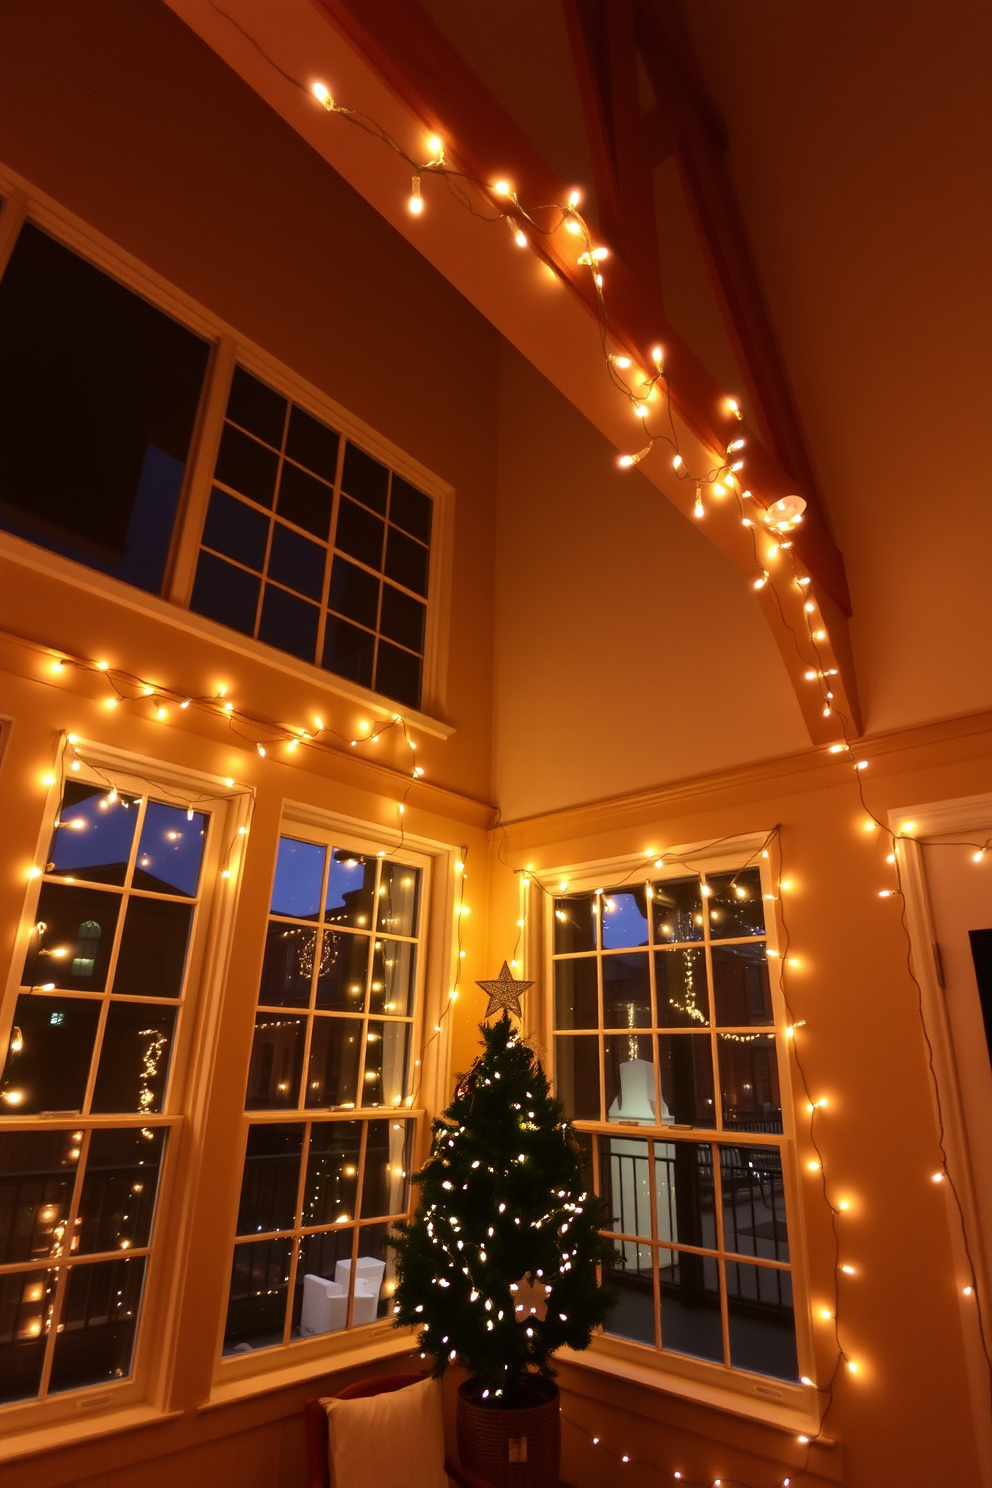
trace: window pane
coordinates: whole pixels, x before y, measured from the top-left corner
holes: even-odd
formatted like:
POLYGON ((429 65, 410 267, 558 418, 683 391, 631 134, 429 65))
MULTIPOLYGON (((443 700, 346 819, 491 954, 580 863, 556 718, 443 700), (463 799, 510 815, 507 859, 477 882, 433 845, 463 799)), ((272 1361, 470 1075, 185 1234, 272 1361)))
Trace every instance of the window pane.
POLYGON ((282 1343, 292 1243, 288 1238, 240 1244, 235 1247, 223 1349, 225 1353, 241 1353, 282 1343))
POLYGON ((322 846, 288 837, 280 837, 271 906, 272 913, 302 919, 317 919, 319 915, 321 890, 326 849, 322 846))
POLYGON ((193 913, 193 905, 131 897, 128 902, 113 986, 114 993, 178 999, 181 994, 193 913))
POLYGON ((18 997, 14 1019, 19 1038, 12 1037, 2 1080, 4 1113, 33 1114, 42 1111, 76 1112, 82 1109, 100 1010, 98 1001, 29 995, 18 997))
POLYGON ((679 1142, 657 1142, 654 1147, 657 1232, 659 1240, 715 1250, 717 1242, 715 1214, 712 1147, 707 1143, 679 1142))
POLYGON ((254 633, 260 581, 257 577, 207 552, 201 550, 190 605, 191 610, 247 635, 254 633))
POLYGON ((711 892, 708 902, 711 935, 713 939, 763 935, 765 931, 764 913, 759 870, 752 867, 733 874, 707 875, 707 882, 711 892))
POLYGON ((91 1136, 78 1215, 78 1254, 109 1250, 123 1250, 147 1246, 150 1239, 166 1137, 165 1128, 93 1130, 91 1136))
POLYGON ((266 516, 217 488, 212 491, 202 539, 204 545, 258 572, 263 570, 270 523, 266 516))
POLYGON ((356 1213, 357 1187, 362 1123, 356 1121, 314 1122, 311 1132, 301 1223, 306 1226, 342 1223, 354 1220, 356 1213))
POLYGON ((371 1021, 367 1024, 363 1100, 364 1105, 399 1105, 407 1093, 407 1082, 409 1047, 412 1028, 408 1022, 377 1021, 371 1021))
POLYGON ((324 930, 322 937, 322 947, 315 1004, 319 1009, 360 1013, 364 1006, 368 967, 369 941, 367 937, 324 930))
POLYGON ((658 943, 668 943, 701 940, 703 936, 701 884, 697 875, 688 878, 662 881, 653 883, 654 938, 658 943))
POLYGON ((597 1036, 574 1035, 555 1038, 555 1097, 562 1102, 568 1119, 600 1120, 600 1096, 599 1043, 597 1036))
POLYGON ((60 1245, 69 1211, 79 1153, 78 1134, 62 1131, 0 1132, 0 1265, 50 1257, 60 1245))
POLYGON ((286 400, 239 366, 235 366, 227 411, 227 417, 275 447, 280 448, 286 410, 286 400))
POLYGON ((554 949, 556 954, 595 950, 596 946, 595 913, 595 897, 592 893, 555 900, 554 918, 555 940, 554 949))
POLYGON ((355 681, 364 686, 371 686, 375 645, 375 636, 343 620, 328 616, 326 624, 322 666, 327 670, 355 681))
POLYGON ((599 1135, 600 1195, 607 1202, 609 1227, 615 1232, 649 1239, 652 1233, 650 1173, 647 1142, 644 1138, 605 1136, 599 1135))
POLYGON ((408 1207, 408 1176, 412 1131, 412 1124, 406 1121, 380 1120, 368 1122, 361 1213, 362 1218, 405 1213, 408 1207))
POLYGON ((322 598, 324 572, 327 554, 326 549, 277 522, 274 528, 268 567, 268 577, 300 593, 318 601, 322 598))
POLYGON ((420 658, 398 648, 385 640, 380 640, 378 648, 375 677, 375 690, 396 702, 414 708, 419 707, 422 664, 420 658))
POLYGON ((770 1025, 773 1021, 773 1015, 766 954, 764 944, 713 946, 712 961, 715 1020, 718 1025, 741 1026, 770 1025))
POLYGON ((607 1334, 654 1346, 655 1338, 654 1290, 651 1246, 625 1241, 618 1244, 619 1258, 612 1266, 603 1266, 603 1283, 617 1294, 618 1300, 608 1315, 604 1330, 607 1334))
POLYGON ((416 948, 408 942, 385 940, 375 942, 369 1005, 369 1012, 407 1016, 412 1014, 415 982, 416 948))
POLYGON ((386 501, 389 472, 385 467, 350 442, 346 448, 342 478, 342 489, 368 507, 382 515, 386 513, 386 501))
POLYGON ((274 585, 266 584, 257 638, 263 642, 307 662, 313 662, 315 657, 319 617, 318 607, 274 585))
POLYGON ((604 1063, 606 1091, 607 1120, 652 1124, 656 1123, 655 1073, 653 1059, 653 1040, 651 1035, 608 1035, 604 1040, 604 1063))
POLYGON ((426 543, 430 541, 433 500, 394 473, 390 493, 389 520, 406 532, 426 543))
POLYGON ((380 581, 373 575, 336 555, 333 561, 328 603, 331 609, 360 624, 374 629, 377 625, 379 601, 380 581))
POLYGON ((414 936, 417 932, 419 903, 421 883, 421 870, 391 861, 383 861, 378 901, 377 929, 393 935, 414 936))
POLYGON ((723 1349, 718 1272, 718 1262, 713 1258, 662 1249, 659 1254, 660 1274, 662 1347, 678 1353, 723 1363, 723 1349))
POLYGON ((292 464, 285 463, 282 469, 277 506, 279 515, 326 542, 329 537, 333 495, 331 487, 292 464))
POLYGON ((383 587, 380 625, 381 633, 411 651, 422 653, 424 648, 426 606, 386 583, 383 587))
POLYGON ((306 1106, 311 1107, 354 1107, 358 1100, 358 1070, 363 1034, 363 1023, 357 1019, 342 1019, 331 1015, 314 1018, 306 1092, 306 1106))
POLYGON ((605 1027, 651 1027, 652 1020, 648 953, 634 953, 626 955, 615 955, 602 958, 604 1021, 605 1027))
POLYGON ((370 512, 343 496, 340 501, 335 537, 335 546, 341 551, 374 569, 381 570, 385 524, 370 512))
POLYGON ((35 1397, 39 1388, 47 1338, 44 1327, 46 1316, 54 1301, 57 1271, 33 1271, 0 1276, 0 1403, 35 1397))
POLYGON ((22 980, 25 985, 36 986, 52 983, 55 987, 99 992, 104 989, 121 900, 117 893, 46 883, 42 888, 22 980))
POLYGON ((29 223, 22 227, 0 285, 0 439, 4 452, 4 508, 0 525, 50 549, 153 593, 160 591, 209 351, 208 343, 29 223))
POLYGON ((291 410, 286 450, 288 456, 331 482, 335 480, 339 442, 339 435, 294 404, 291 410))
POLYGON ((277 454, 227 423, 223 431, 215 471, 215 479, 261 505, 272 508, 278 462, 277 454))
POLYGON ((54 1392, 120 1379, 129 1375, 146 1262, 144 1256, 71 1267, 62 1306, 59 1332, 56 1338, 49 1389, 54 1392))
POLYGON ((192 897, 196 896, 205 844, 207 817, 194 811, 191 820, 187 810, 150 800, 147 807, 133 880, 134 886, 143 889, 192 897))
POLYGON ((633 890, 611 890, 601 897, 602 915, 602 944, 604 949, 616 949, 646 945, 648 940, 648 927, 645 889, 638 888, 633 890))
POLYGON ((309 1003, 316 948, 316 930, 270 922, 267 932, 259 997, 259 1004, 292 1007, 307 1007, 309 1003))
POLYGON ((597 960, 594 956, 580 959, 559 960, 554 963, 555 992, 555 1027, 561 1029, 584 1028, 596 1028, 598 1021, 597 960))
POLYGON ((332 851, 324 918, 333 924, 369 928, 372 923, 376 859, 355 854, 347 849, 337 848, 332 851))
POLYGON ((799 1380, 790 1272, 728 1260, 724 1263, 728 1300, 731 1363, 733 1367, 789 1381, 799 1380))
POLYGON ((662 1123, 707 1127, 716 1126, 716 1117, 710 1035, 683 1034, 679 1035, 661 1035, 658 1039, 661 1076, 662 1123))
POLYGON ((102 1113, 131 1112, 149 1113, 161 1111, 170 1066, 177 1009, 172 1006, 148 1003, 113 1002, 108 1010, 91 1110, 102 1113))
POLYGON ((291 1229, 295 1221, 304 1129, 302 1123, 259 1123, 249 1127, 236 1234, 246 1234, 291 1229))
MULTIPOLYGON (((358 1327, 386 1316, 391 1310, 391 1300, 396 1284, 394 1254, 389 1242, 390 1225, 385 1224, 364 1226, 359 1232, 358 1255, 356 1267, 352 1313, 352 1327, 358 1327)), ((349 1273, 350 1264, 346 1263, 349 1273)))
POLYGON ((66 784, 49 851, 47 872, 101 883, 124 885, 138 813, 135 796, 121 796, 109 803, 107 788, 70 781, 66 784))
POLYGON ((789 1261, 789 1249, 781 1155, 775 1147, 721 1147, 721 1175, 725 1249, 763 1259, 789 1261))
POLYGON ((298 1102, 306 1029, 306 1019, 259 1014, 256 1019, 246 1098, 246 1109, 282 1109, 296 1106, 298 1102))
POLYGON ((311 1336, 340 1330, 346 1326, 348 1303, 348 1281, 354 1232, 351 1227, 308 1236, 301 1239, 293 1308, 293 1336, 311 1336))
POLYGON ((426 597, 428 590, 428 565, 429 551, 427 547, 417 542, 395 527, 390 526, 388 530, 384 571, 387 576, 406 588, 426 597))
POLYGON ((708 1022, 708 996, 706 976, 705 955, 702 949, 685 948, 660 951, 655 954, 656 982, 659 1025, 675 1027, 705 1026, 708 1022))
POLYGON ((719 1034, 718 1048, 724 1127, 745 1131, 782 1132, 781 1106, 774 1035, 753 1035, 719 1034))

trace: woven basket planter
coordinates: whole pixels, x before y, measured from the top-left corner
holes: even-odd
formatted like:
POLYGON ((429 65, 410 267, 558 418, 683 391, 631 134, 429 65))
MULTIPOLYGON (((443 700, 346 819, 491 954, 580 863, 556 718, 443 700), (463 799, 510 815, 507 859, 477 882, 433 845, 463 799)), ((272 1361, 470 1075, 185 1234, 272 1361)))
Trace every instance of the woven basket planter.
POLYGON ((535 1403, 520 1408, 498 1409, 480 1403, 478 1382, 470 1378, 458 1388, 457 1435, 459 1457, 463 1465, 497 1488, 557 1488, 560 1460, 560 1408, 558 1387, 550 1380, 535 1378, 531 1383, 535 1403))

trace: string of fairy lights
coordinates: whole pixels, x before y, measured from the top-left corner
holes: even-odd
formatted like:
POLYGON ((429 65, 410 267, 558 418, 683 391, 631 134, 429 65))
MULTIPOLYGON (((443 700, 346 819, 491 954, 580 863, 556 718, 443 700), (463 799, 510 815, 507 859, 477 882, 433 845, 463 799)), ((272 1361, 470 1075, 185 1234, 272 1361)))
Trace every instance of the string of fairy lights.
MULTIPOLYGON (((412 174, 407 207, 416 219, 427 209, 424 181, 440 180, 471 215, 506 226, 517 249, 532 249, 559 279, 563 272, 545 249, 574 241, 577 267, 587 270, 607 374, 618 395, 627 401, 641 435, 636 447, 617 458, 623 470, 642 464, 659 446, 667 448, 675 477, 694 488, 693 517, 704 520, 709 500, 731 496, 752 542, 755 592, 767 591, 796 647, 806 681, 816 687, 823 716, 836 719, 841 738, 828 751, 849 756, 861 806, 888 846, 894 887, 878 890, 880 897, 900 900, 902 929, 911 952, 898 843, 915 840, 908 831, 896 832, 869 808, 862 777, 870 761, 860 756, 851 722, 835 699, 833 680, 840 673, 828 652, 829 639, 809 575, 800 570, 792 540, 806 507, 801 496, 788 496, 767 505, 745 486, 746 432, 739 402, 727 397, 724 410, 741 428, 704 470, 691 470, 681 450, 662 346, 638 355, 611 343, 603 271, 610 251, 596 241, 580 209, 581 194, 573 189, 564 202, 529 208, 523 204, 507 178, 484 182, 450 165, 440 136, 429 137, 427 159, 416 159, 375 120, 336 101, 323 82, 309 87, 282 69, 232 16, 211 0, 210 4, 254 46, 289 84, 312 97, 328 113, 367 132, 400 158, 412 174), (798 631, 790 616, 798 604, 802 622, 798 631)), ((391 731, 398 730, 411 756, 408 772, 391 770, 406 784, 397 803, 399 850, 404 845, 406 803, 415 782, 424 776, 407 723, 399 712, 352 737, 318 717, 308 727, 276 723, 235 705, 222 686, 214 695, 200 695, 157 683, 103 661, 47 651, 53 674, 74 671, 102 676, 108 690, 103 702, 110 711, 121 706, 157 723, 180 722, 189 710, 222 720, 233 735, 263 758, 271 754, 288 764, 301 751, 336 754, 375 743, 391 731)), ((780 828, 775 828, 758 851, 767 858, 774 849, 775 900, 781 932, 779 981, 788 1022, 785 1031, 808 1111, 809 1171, 818 1174, 830 1218, 835 1254, 833 1305, 820 1309, 821 1321, 832 1321, 837 1359, 826 1383, 816 1387, 826 1400, 817 1433, 798 1439, 808 1449, 822 1436, 841 1368, 856 1376, 860 1366, 844 1347, 840 1314, 841 1278, 858 1275, 847 1256, 840 1223, 851 1202, 836 1194, 828 1179, 819 1130, 828 1102, 814 1091, 799 1044, 808 1037, 809 1020, 794 1015, 788 970, 795 960, 781 892, 785 881, 780 828)), ((932 1180, 946 1184, 958 1211, 969 1273, 964 1292, 974 1299, 981 1338, 992 1381, 992 1360, 959 1193, 946 1150, 944 1116, 920 981, 907 954, 937 1110, 940 1165, 932 1180)), ((756 1488, 734 1477, 699 1479, 617 1451, 564 1412, 564 1419, 619 1465, 644 1466, 690 1488, 756 1488)), ((467 847, 457 859, 455 970, 450 991, 421 1055, 439 1038, 457 1000, 465 952, 463 939, 467 847)), ((60 776, 86 768, 100 778, 105 766, 69 733, 60 737, 56 765, 60 776)), ((248 819, 238 827, 221 871, 227 877, 237 838, 247 836, 255 795, 247 789, 248 819)), ((992 839, 966 845, 978 864, 992 851, 992 839)), ((511 964, 517 966, 530 900, 526 899, 511 964)), ((528 870, 516 869, 548 895, 561 893, 528 870)), ((675 855, 650 854, 651 866, 683 861, 675 855)), ((177 795, 168 782, 148 780, 148 786, 177 795)), ((962 844, 927 838, 927 845, 962 848, 962 844)), ((650 865, 638 862, 624 883, 650 865)), ((798 1479, 786 1477, 773 1486, 784 1488, 798 1479)), ((698 852, 727 844, 721 837, 698 852)), ((112 774, 106 773, 108 792, 116 789, 112 774)), ((185 802, 190 811, 207 796, 185 802)), ((55 785, 57 774, 50 771, 45 783, 55 785)), ((229 795, 236 783, 228 778, 224 786, 229 795)))

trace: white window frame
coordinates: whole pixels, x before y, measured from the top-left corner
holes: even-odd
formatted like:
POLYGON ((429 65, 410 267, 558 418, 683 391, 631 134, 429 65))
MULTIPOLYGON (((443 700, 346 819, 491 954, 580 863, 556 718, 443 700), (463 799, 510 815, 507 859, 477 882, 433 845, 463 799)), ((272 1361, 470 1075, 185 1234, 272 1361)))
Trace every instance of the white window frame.
POLYGON ((455 731, 444 721, 455 489, 326 394, 13 171, 0 164, 0 280, 24 222, 31 223, 211 344, 166 570, 162 598, 0 530, 0 555, 89 592, 108 596, 194 634, 391 718, 397 713, 426 732, 445 739, 455 731), (434 500, 420 707, 405 708, 376 692, 188 610, 188 606, 235 363, 376 458, 434 500))
MULTIPOLYGON (((371 1121, 399 1114, 414 1123, 410 1173, 418 1169, 429 1151, 431 1119, 445 1102, 452 1020, 444 1015, 458 971, 456 883, 460 848, 407 833, 402 848, 389 840, 394 835, 365 821, 286 801, 278 834, 352 848, 358 853, 410 864, 423 870, 421 916, 410 1066, 419 1072, 419 1083, 414 1079, 410 1102, 399 1107, 384 1106, 241 1111, 239 1146, 239 1176, 226 1236, 224 1286, 216 1336, 214 1385, 208 1406, 220 1405, 273 1386, 274 1381, 289 1382, 326 1373, 329 1367, 343 1367, 411 1350, 415 1331, 394 1329, 391 1317, 307 1338, 294 1338, 246 1354, 223 1354, 229 1287, 235 1247, 241 1237, 235 1235, 249 1125, 343 1119, 371 1121)), ((299 1226, 283 1233, 295 1237, 299 1226)), ((411 1191, 409 1216, 416 1198, 411 1191)), ((353 1228, 359 1229, 362 1221, 356 1216, 353 1228)), ((257 993, 252 1005, 252 1019, 257 1005, 257 993)), ((243 1071, 247 1090, 248 1064, 243 1071)))
MULTIPOLYGON (((161 1111, 142 1118, 141 1125, 164 1128, 169 1132, 159 1182, 130 1373, 126 1379, 88 1385, 0 1406, 0 1419, 6 1436, 88 1415, 123 1411, 148 1402, 161 1410, 174 1340, 162 1338, 180 1284, 190 1215, 183 1190, 189 1180, 190 1144, 181 1140, 184 1128, 201 1123, 207 1098, 197 1073, 208 1065, 216 1034, 253 793, 250 787, 227 784, 226 780, 78 738, 73 746, 86 761, 76 772, 69 769, 71 750, 64 753, 65 767, 41 801, 35 864, 44 866, 65 783, 77 781, 136 795, 156 795, 155 787, 188 800, 209 796, 196 807, 212 816, 200 879, 201 886, 176 1036, 161 1111)), ((29 878, 0 1011, 0 1048, 6 1052, 22 986, 21 979, 45 875, 41 874, 29 878)), ((69 1116, 1 1114, 3 1131, 105 1129, 135 1124, 136 1113, 69 1116)), ((54 1263, 41 1256, 19 1270, 46 1270, 54 1263)))
MULTIPOLYGON (((788 1231, 799 1377, 815 1378, 807 1252, 795 1129, 795 1108, 786 1029, 789 1025, 782 992, 777 918, 774 913, 775 883, 766 849, 772 851, 768 833, 751 833, 726 840, 717 848, 702 842, 666 849, 662 869, 642 854, 597 861, 566 862, 538 873, 544 893, 527 872, 520 874, 520 907, 526 975, 540 979, 545 995, 527 1000, 526 1030, 548 1051, 549 1074, 554 1072, 554 900, 564 883, 568 893, 619 890, 701 872, 711 874, 733 872, 747 865, 760 869, 774 1023, 763 1031, 775 1032, 783 1133, 747 1134, 752 1144, 773 1147, 781 1153, 788 1231)), ((651 1345, 620 1339, 599 1329, 585 1353, 561 1349, 560 1358, 692 1399, 807 1432, 816 1428, 820 1413, 816 1387, 758 1375, 721 1363, 700 1360, 651 1345)), ((592 1134, 595 1153, 597 1135, 694 1141, 727 1146, 734 1138, 719 1127, 680 1129, 675 1135, 669 1126, 619 1126, 615 1123, 576 1119, 575 1130, 592 1134)), ((720 1101, 718 1083, 715 1088, 718 1122, 720 1101)), ((721 1323, 726 1343, 726 1316, 721 1323)))

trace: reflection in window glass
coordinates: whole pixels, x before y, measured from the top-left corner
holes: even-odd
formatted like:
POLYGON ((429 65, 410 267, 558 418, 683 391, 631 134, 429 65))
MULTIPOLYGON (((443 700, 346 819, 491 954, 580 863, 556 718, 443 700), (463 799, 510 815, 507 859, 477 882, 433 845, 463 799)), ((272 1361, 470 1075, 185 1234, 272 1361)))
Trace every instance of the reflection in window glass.
POLYGON ((654 882, 652 896, 655 942, 661 944, 703 940, 703 925, 701 883, 698 875, 683 879, 654 882))
POLYGON ((314 1124, 311 1134, 303 1206, 303 1224, 307 1226, 347 1223, 355 1218, 362 1128, 358 1120, 314 1124))
POLYGON ((256 1019, 247 1086, 246 1107, 252 1109, 295 1108, 298 1103, 307 1021, 303 1018, 258 1015, 256 1019))
POLYGON ((722 1363, 724 1354, 720 1308, 720 1292, 717 1260, 683 1251, 662 1249, 659 1254, 662 1347, 678 1353, 722 1363))
POLYGON ((271 908, 273 914, 302 919, 316 919, 319 915, 321 889, 326 849, 322 846, 288 837, 280 837, 271 908))
POLYGON ((182 992, 188 946, 193 924, 193 905, 131 896, 128 902, 114 980, 114 993, 146 997, 179 998, 182 992))
POLYGON ((79 1144, 69 1131, 0 1131, 0 1264, 19 1263, 51 1256, 57 1243, 57 1231, 68 1219, 80 1151, 79 1144))
POLYGON ((731 1363, 734 1367, 790 1381, 799 1381, 791 1280, 790 1271, 727 1260, 724 1264, 727 1285, 731 1363))
POLYGON ((653 1023, 648 956, 645 952, 604 957, 602 961, 604 1026, 609 1027, 651 1027, 653 1023))
POLYGON ((224 1353, 240 1353, 282 1342, 286 1301, 293 1244, 290 1240, 277 1238, 237 1245, 234 1252, 224 1342, 224 1353))
POLYGON ((282 1230, 292 1227, 295 1214, 304 1131, 303 1124, 254 1124, 250 1126, 244 1168, 237 1226, 237 1234, 282 1230))
POLYGON ((709 1034, 660 1035, 659 1052, 663 1122, 691 1126, 712 1127, 716 1125, 716 1105, 714 1096, 711 1041, 709 1034))
POLYGON ((607 1035, 604 1041, 604 1060, 606 1119, 612 1122, 635 1122, 654 1125, 656 1121, 655 1070, 652 1035, 607 1035))
POLYGON ((764 944, 714 945, 712 955, 715 1020, 718 1025, 747 1027, 772 1024, 773 1015, 766 954, 764 944))
POLYGON ((105 988, 121 901, 120 894, 59 883, 45 882, 42 887, 22 979, 23 985, 100 992, 105 988))
MULTIPOLYGON (((317 980, 315 1004, 317 1008, 338 1011, 359 1012, 363 1009, 368 972, 369 938, 324 930, 321 942, 321 957, 317 980)), ((397 1011, 406 1011, 406 1007, 398 1007, 397 1011)), ((373 972, 373 988, 375 988, 375 972, 373 972)), ((412 991, 412 972, 410 982, 412 991)))
POLYGON ((358 1104, 371 1103, 359 1101, 358 1086, 365 1024, 359 1019, 338 1019, 330 1017, 317 1017, 313 1023, 305 1102, 308 1107, 329 1107, 352 1108, 358 1104))
POLYGON ((19 1114, 30 1115, 45 1111, 82 1111, 100 1014, 100 1002, 54 997, 41 997, 36 994, 18 997, 6 1065, 1 1086, 5 1112, 15 1109, 19 1114))
POLYGON ((46 1347, 45 1321, 54 1300, 58 1272, 38 1270, 0 1274, 0 1402, 6 1403, 36 1396, 39 1391, 46 1347))
POLYGON ((115 801, 109 803, 107 788, 70 780, 64 787, 61 809, 57 818, 49 852, 48 873, 99 883, 124 885, 138 816, 137 801, 133 796, 119 795, 115 801))
POLYGON ((276 922, 270 922, 267 932, 258 1001, 261 1005, 293 1007, 305 1007, 309 1005, 316 950, 317 931, 298 926, 289 926, 276 922))
POLYGON ((142 1129, 132 1127, 119 1129, 96 1129, 91 1134, 77 1221, 77 1248, 79 1254, 141 1248, 149 1244, 167 1132, 164 1128, 142 1129))
POLYGON ((190 820, 188 811, 154 801, 149 801, 145 814, 134 877, 135 887, 192 898, 197 892, 206 836, 206 817, 194 811, 190 820))
POLYGON ((383 862, 378 897, 377 929, 381 932, 410 937, 415 934, 418 920, 421 874, 417 869, 393 862, 383 862))
POLYGON ((332 850, 325 914, 327 921, 334 924, 366 929, 371 926, 377 863, 375 859, 368 859, 344 849, 332 850))
POLYGON ((706 875, 710 894, 708 903, 711 938, 718 939, 763 935, 765 930, 764 912, 759 872, 757 868, 739 870, 735 874, 706 875))
POLYGON ((721 1181, 725 1246, 726 1250, 762 1259, 786 1262, 790 1259, 781 1153, 776 1147, 721 1147, 721 1181))
POLYGON ((54 1348, 49 1390, 57 1392, 120 1379, 129 1374, 146 1264, 144 1256, 70 1267, 54 1348))
POLYGON ((774 1035, 759 1035, 719 1034, 718 1039, 719 1063, 723 1105, 723 1122, 725 1127, 754 1132, 782 1132, 782 1117, 775 1043, 774 1035))
POLYGON ((596 1028, 598 1021, 597 959, 592 958, 557 960, 554 966, 555 988, 555 1026, 562 1030, 596 1028))
POLYGON ((554 900, 554 949, 556 954, 596 950, 596 898, 592 893, 554 900))
POLYGON ((134 1112, 147 1114, 161 1110, 171 1057, 177 1011, 174 1007, 121 1001, 112 1003, 107 1013, 96 1079, 90 1110, 101 1113, 134 1112))
POLYGON ((602 943, 604 949, 619 949, 646 945, 648 941, 647 903, 645 889, 639 887, 631 890, 611 890, 600 897, 601 907, 602 943))
POLYGON ((709 1008, 705 956, 704 950, 685 948, 658 951, 655 955, 655 965, 659 1024, 670 1027, 705 1027, 709 1020, 709 1008))
POLYGON ((555 1094, 564 1106, 567 1120, 600 1120, 600 1092, 599 1041, 596 1036, 575 1035, 567 1037, 555 1037, 555 1094))

